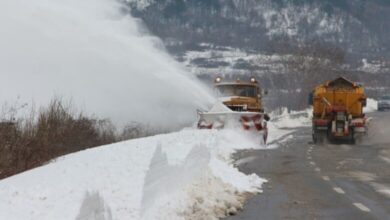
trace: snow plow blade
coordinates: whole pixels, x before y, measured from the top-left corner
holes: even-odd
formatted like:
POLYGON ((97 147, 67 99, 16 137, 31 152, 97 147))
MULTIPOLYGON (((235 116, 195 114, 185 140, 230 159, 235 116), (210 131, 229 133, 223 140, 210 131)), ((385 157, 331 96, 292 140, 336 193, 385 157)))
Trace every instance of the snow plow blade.
POLYGON ((198 121, 197 128, 202 129, 242 128, 245 130, 255 131, 254 135, 259 134, 260 138, 261 134, 265 145, 268 136, 267 121, 270 119, 268 115, 264 113, 264 110, 262 102, 262 97, 268 93, 266 91, 263 93, 256 79, 252 77, 247 81, 242 81, 238 79, 235 81, 222 81, 222 77, 217 77, 214 82, 215 95, 218 97, 216 102, 209 111, 198 111, 198 121))
POLYGON ((227 112, 204 112, 198 111, 198 115, 199 119, 197 127, 200 129, 212 129, 235 128, 240 127, 246 130, 261 132, 263 135, 264 144, 266 142, 268 134, 267 123, 264 119, 265 114, 261 113, 253 112, 233 112, 235 111, 227 112))

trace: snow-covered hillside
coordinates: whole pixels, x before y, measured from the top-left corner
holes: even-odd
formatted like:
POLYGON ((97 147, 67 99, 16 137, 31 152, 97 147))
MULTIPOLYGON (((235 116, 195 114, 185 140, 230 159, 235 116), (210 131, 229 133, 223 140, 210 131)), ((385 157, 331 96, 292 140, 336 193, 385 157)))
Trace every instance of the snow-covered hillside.
POLYGON ((367 101, 367 106, 363 109, 364 111, 364 113, 370 113, 376 111, 377 111, 378 103, 378 101, 374 99, 368 98, 367 101))
POLYGON ((390 33, 388 24, 390 7, 389 0, 330 0, 326 1, 320 0, 201 0, 198 1, 180 0, 126 0, 131 7, 133 15, 141 18, 152 32, 163 39, 168 45, 172 42, 178 43, 173 49, 181 48, 186 50, 195 44, 205 42, 217 45, 222 45, 274 53, 282 52, 288 50, 290 46, 317 43, 322 43, 341 48, 350 55, 363 58, 388 56, 389 46, 387 40, 390 33))
POLYGON ((254 175, 246 176, 228 164, 230 154, 236 148, 255 148, 260 146, 255 140, 248 138, 245 134, 232 131, 209 131, 188 129, 181 132, 130 141, 101 147, 62 157, 47 165, 4 180, 0 184, 0 219, 10 219, 14 220, 35 219, 39 220, 48 219, 119 219, 180 219, 184 216, 194 216, 197 220, 202 218, 198 216, 223 216, 227 210, 233 211, 242 206, 245 192, 259 192, 264 180, 254 175))
MULTIPOLYGON (((191 128, 185 129, 179 132, 128 141, 87 150, 59 158, 46 165, 1 181, 0 186, 0 219, 19 220, 62 220, 75 219, 79 220, 92 219, 106 220, 155 219, 209 219, 221 217, 241 209, 248 195, 261 192, 261 184, 267 181, 253 174, 248 176, 240 172, 233 166, 232 153, 240 149, 271 149, 277 147, 277 141, 294 130, 283 130, 283 120, 287 120, 291 123, 292 118, 286 115, 277 119, 277 122, 269 124, 270 132, 269 140, 272 144, 268 146, 261 145, 261 136, 253 133, 236 130, 198 130, 191 128)), ((301 126, 304 121, 299 117, 295 121, 296 127, 301 126)))
POLYGON ((280 73, 283 74, 287 72, 286 68, 281 62, 288 59, 289 55, 268 55, 245 51, 238 48, 227 47, 211 45, 209 44, 203 43, 199 45, 200 49, 191 51, 192 50, 187 51, 181 56, 175 57, 179 60, 186 66, 191 73, 198 76, 209 75, 213 76, 218 75, 225 75, 229 76, 234 75, 250 75, 255 73, 259 76, 267 74, 276 74, 280 73))

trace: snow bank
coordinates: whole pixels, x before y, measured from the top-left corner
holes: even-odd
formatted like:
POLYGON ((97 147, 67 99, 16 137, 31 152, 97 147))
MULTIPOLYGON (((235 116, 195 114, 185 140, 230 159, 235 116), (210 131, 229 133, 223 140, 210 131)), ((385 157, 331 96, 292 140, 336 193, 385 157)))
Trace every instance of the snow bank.
POLYGON ((279 144, 293 137, 291 134, 296 131, 297 128, 311 126, 311 121, 312 109, 308 109, 301 111, 293 111, 289 112, 287 108, 283 108, 274 111, 269 114, 271 119, 268 123, 268 128, 269 132, 268 139, 268 143, 267 149, 273 149, 279 147, 279 144))
POLYGON ((238 149, 253 148, 260 148, 258 140, 250 137, 247 133, 230 130, 198 130, 188 129, 180 132, 140 139, 99 147, 62 157, 47 165, 1 181, 0 186, 0 219, 29 219, 33 220, 90 219, 114 220, 127 219, 210 219, 224 216, 229 212, 235 212, 242 207, 246 194, 260 192, 264 180, 255 175, 247 176, 241 173, 229 163, 231 153, 238 149))
POLYGON ((0 181, 0 219, 61 220, 69 219, 88 220, 170 219, 217 219, 240 210, 250 194, 261 192, 261 185, 266 181, 254 174, 246 175, 240 172, 233 165, 232 153, 241 149, 271 149, 277 147, 278 143, 289 138, 294 130, 293 126, 298 127, 306 124, 307 111, 290 113, 284 111, 280 114, 272 113, 273 120, 269 122, 269 146, 261 146, 260 135, 239 130, 198 130, 189 128, 179 132, 128 141, 87 150, 62 157, 46 165, 0 181))
POLYGON ((273 125, 278 128, 291 128, 302 127, 311 126, 311 121, 312 109, 310 108, 307 109, 302 111, 293 111, 289 112, 287 108, 282 108, 281 110, 272 112, 270 115, 272 122, 273 125))
POLYGON ((368 98, 367 101, 367 106, 363 109, 364 113, 369 113, 377 111, 378 102, 374 99, 368 98))

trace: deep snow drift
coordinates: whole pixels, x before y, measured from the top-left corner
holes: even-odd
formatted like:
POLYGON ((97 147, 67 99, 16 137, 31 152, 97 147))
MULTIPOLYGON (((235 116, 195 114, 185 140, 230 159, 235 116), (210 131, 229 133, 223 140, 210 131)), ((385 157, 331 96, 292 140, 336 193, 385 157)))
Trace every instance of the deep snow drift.
POLYGON ((364 106, 363 112, 364 110, 364 113, 369 113, 377 111, 377 107, 378 103, 375 99, 368 98, 367 100, 367 104, 365 108, 364 106))
POLYGON ((276 127, 279 128, 293 128, 307 126, 305 127, 310 126, 312 125, 311 118, 313 109, 309 108, 305 110, 299 111, 291 111, 289 112, 287 108, 282 108, 278 111, 270 112, 270 116, 273 123, 271 125, 276 127))
MULTIPOLYGON (((270 132, 269 141, 274 143, 269 146, 260 145, 261 135, 237 129, 215 130, 199 130, 190 128, 174 133, 133 140, 86 150, 59 158, 49 164, 0 181, 0 219, 22 220, 27 219, 33 220, 72 219, 82 220, 89 219, 109 220, 150 219, 212 219, 224 216, 228 213, 233 213, 242 208, 247 196, 253 193, 261 192, 261 185, 265 180, 254 174, 247 176, 240 172, 233 166, 232 153, 241 149, 270 149, 276 147, 278 142, 288 137, 294 130, 290 128, 286 130, 281 129, 273 122, 269 122, 270 132)), ((301 117, 293 119, 288 115, 277 119, 275 123, 285 124, 283 120, 295 120, 296 128, 305 124, 301 117)))
POLYGON ((37 106, 45 104, 55 95, 70 99, 86 112, 113 119, 117 123, 125 123, 132 121, 153 124, 154 127, 191 123, 196 116, 194 109, 201 108, 213 101, 207 90, 185 72, 180 65, 159 48, 161 44, 159 40, 144 33, 137 20, 128 15, 124 15, 122 5, 114 0, 11 0, 1 0, 0 5, 0 75, 3 83, 0 89, 0 104, 7 101, 13 103, 19 96, 19 103, 34 101, 37 106))
POLYGON ((245 192, 259 192, 264 180, 254 175, 247 176, 241 173, 227 162, 234 149, 245 148, 259 148, 257 141, 248 137, 246 133, 229 130, 217 131, 187 129, 180 132, 129 141, 88 150, 62 157, 47 165, 4 180, 0 182, 0 219, 11 219, 15 220, 30 219, 42 220, 81 219, 127 220, 132 219, 180 219, 187 218, 199 219, 223 216, 228 211, 233 211, 242 206, 245 192))

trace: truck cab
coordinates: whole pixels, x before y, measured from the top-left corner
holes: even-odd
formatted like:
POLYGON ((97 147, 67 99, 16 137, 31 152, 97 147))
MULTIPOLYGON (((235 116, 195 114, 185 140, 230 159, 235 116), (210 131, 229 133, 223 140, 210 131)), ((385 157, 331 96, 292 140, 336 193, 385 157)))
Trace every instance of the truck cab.
POLYGON ((267 122, 270 118, 264 111, 262 103, 262 95, 260 87, 255 78, 252 78, 248 81, 244 82, 240 80, 222 82, 221 78, 217 77, 214 82, 214 88, 215 92, 218 97, 217 101, 211 109, 207 111, 198 110, 198 115, 199 119, 197 125, 199 129, 221 129, 227 127, 232 127, 237 128, 237 126, 241 127, 245 130, 259 132, 262 138, 262 142, 265 144, 267 140, 268 133, 267 122))
POLYGON ((262 95, 260 87, 257 82, 255 78, 251 78, 249 82, 243 82, 238 80, 231 82, 221 82, 221 78, 216 78, 215 83, 215 91, 217 95, 219 100, 230 109, 233 111, 241 112, 245 111, 250 112, 264 112, 262 104, 262 95))

